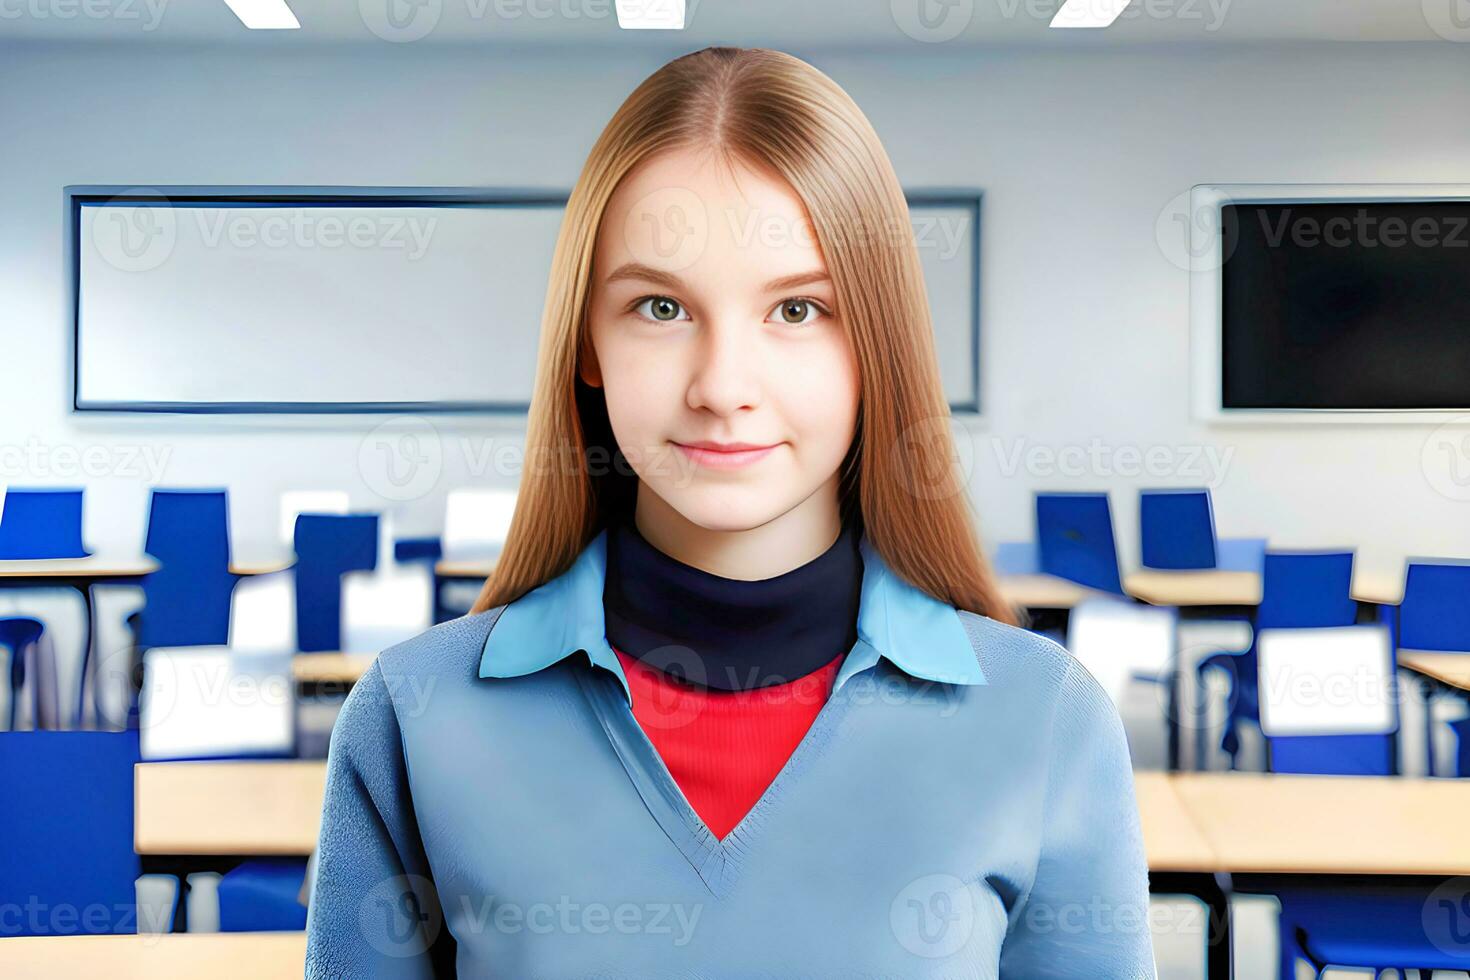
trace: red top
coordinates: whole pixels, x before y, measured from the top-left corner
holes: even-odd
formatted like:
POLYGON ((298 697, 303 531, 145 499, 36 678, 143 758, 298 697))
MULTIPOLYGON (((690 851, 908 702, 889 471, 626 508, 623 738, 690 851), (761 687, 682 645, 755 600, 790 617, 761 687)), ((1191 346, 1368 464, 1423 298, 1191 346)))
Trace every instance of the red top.
POLYGON ((614 648, 623 668, 632 696, 632 712, 692 807, 716 837, 723 839, 755 804, 785 764, 829 697, 843 658, 840 654, 821 668, 788 682, 733 692, 685 683, 614 648))

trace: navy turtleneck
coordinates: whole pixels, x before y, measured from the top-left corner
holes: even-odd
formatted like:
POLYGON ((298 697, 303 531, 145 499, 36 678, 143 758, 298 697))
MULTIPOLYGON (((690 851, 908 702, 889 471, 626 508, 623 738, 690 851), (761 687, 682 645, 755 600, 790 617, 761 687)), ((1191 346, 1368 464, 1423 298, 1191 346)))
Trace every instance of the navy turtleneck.
POLYGON ((606 545, 607 565, 603 597, 606 639, 618 650, 686 682, 723 690, 747 690, 787 682, 810 673, 850 650, 855 641, 863 568, 857 527, 849 522, 829 549, 807 563, 775 577, 751 581, 728 579, 680 562, 649 544, 629 518, 610 525, 606 545))

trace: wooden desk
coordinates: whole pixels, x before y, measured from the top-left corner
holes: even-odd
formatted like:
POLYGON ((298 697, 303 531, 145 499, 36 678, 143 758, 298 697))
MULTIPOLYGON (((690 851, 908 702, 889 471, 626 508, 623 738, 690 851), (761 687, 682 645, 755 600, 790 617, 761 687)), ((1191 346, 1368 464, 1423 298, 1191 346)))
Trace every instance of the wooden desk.
POLYGON ((215 980, 297 980, 303 975, 306 950, 305 931, 287 932, 143 935, 15 937, 0 939, 0 975, 9 978, 45 978, 49 980, 94 980, 100 976, 114 980, 151 980, 205 977, 215 980))
POLYGON ((1174 787, 1172 774, 1160 772, 1143 771, 1135 773, 1135 788, 1149 870, 1155 872, 1214 872, 1220 861, 1174 787))
POLYGON ((261 760, 257 761, 199 761, 140 763, 135 766, 135 851, 141 855, 278 855, 301 856, 310 854, 317 844, 325 784, 326 762, 318 760, 261 760))
POLYGON ((1464 831, 1464 814, 1470 807, 1470 781, 1389 776, 1325 776, 1247 773, 1181 773, 1170 776, 1174 790, 1220 862, 1217 870, 1237 873, 1367 875, 1470 875, 1470 835, 1464 831))
POLYGON ((1104 596, 1108 594, 1057 576, 1040 573, 1030 574, 999 575, 998 582, 1003 596, 1011 605, 1028 609, 1057 609, 1070 610, 1087 599, 1104 596))
POLYGON ((376 654, 319 652, 321 653, 301 653, 294 656, 292 664, 293 677, 297 683, 311 683, 315 684, 338 683, 348 684, 355 683, 375 660, 376 654))
POLYGON ((149 556, 115 556, 93 555, 79 558, 41 559, 0 559, 0 584, 15 584, 14 580, 37 580, 37 584, 47 584, 50 579, 85 579, 95 582, 103 582, 113 579, 136 579, 157 570, 159 563, 149 556))
POLYGON ((1150 604, 1172 606, 1256 606, 1260 604, 1262 593, 1261 574, 1248 571, 1225 571, 1208 569, 1174 571, 1138 570, 1123 577, 1123 587, 1128 594, 1150 604))
POLYGON ((294 567, 296 560, 295 556, 278 556, 272 557, 241 559, 232 560, 229 569, 231 574, 246 577, 276 573, 294 567))
POLYGON ((1396 574, 1379 572, 1369 573, 1360 572, 1355 569, 1351 585, 1351 598, 1359 602, 1383 605, 1397 605, 1402 602, 1405 583, 1405 570, 1400 570, 1396 574))
POLYGON ((439 560, 434 567, 434 574, 440 578, 469 579, 480 579, 488 577, 494 569, 496 562, 492 559, 475 559, 473 560, 439 560))
POLYGON ((1459 690, 1470 692, 1470 652, 1452 652, 1400 650, 1397 655, 1398 665, 1459 690))

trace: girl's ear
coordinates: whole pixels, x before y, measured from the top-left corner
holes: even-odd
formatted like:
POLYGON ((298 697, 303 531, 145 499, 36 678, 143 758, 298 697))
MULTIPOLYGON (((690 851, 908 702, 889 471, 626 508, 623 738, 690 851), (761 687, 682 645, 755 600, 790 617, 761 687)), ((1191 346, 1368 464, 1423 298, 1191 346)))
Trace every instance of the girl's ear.
POLYGON ((602 378, 594 347, 589 343, 584 343, 579 357, 578 374, 583 382, 590 387, 602 387, 602 378))

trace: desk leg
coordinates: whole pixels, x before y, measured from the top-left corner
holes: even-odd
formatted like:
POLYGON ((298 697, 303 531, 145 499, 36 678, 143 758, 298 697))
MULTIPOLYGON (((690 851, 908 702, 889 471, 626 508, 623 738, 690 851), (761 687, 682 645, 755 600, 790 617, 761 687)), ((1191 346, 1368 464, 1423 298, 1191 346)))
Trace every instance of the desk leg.
POLYGON ((83 607, 83 620, 84 626, 81 668, 79 672, 79 690, 75 728, 86 728, 88 721, 86 710, 89 686, 92 690, 93 722, 100 720, 100 712, 97 708, 95 684, 95 655, 94 651, 95 629, 95 614, 91 585, 90 581, 67 583, 81 596, 83 607))
POLYGON ((1182 894, 1197 898, 1205 905, 1207 913, 1205 928, 1206 956, 1206 980, 1229 980, 1233 975, 1229 894, 1232 889, 1231 876, 1224 873, 1184 872, 1149 872, 1150 890, 1152 894, 1182 894))
POLYGON ((1432 778, 1435 774, 1434 728, 1433 708, 1436 684, 1428 678, 1418 677, 1417 681, 1422 685, 1422 702, 1424 713, 1424 727, 1426 768, 1426 775, 1432 778))

